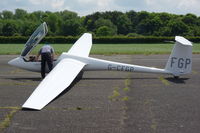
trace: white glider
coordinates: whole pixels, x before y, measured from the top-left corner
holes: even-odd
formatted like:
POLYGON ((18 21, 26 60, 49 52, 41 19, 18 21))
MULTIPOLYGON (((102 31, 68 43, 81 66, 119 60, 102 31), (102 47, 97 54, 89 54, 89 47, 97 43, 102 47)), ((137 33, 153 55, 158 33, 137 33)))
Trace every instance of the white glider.
MULTIPOLYGON (((40 110, 50 102, 54 99, 69 86, 81 71, 93 71, 102 70, 113 71, 136 72, 156 73, 163 74, 169 74, 175 77, 179 77, 180 75, 187 74, 191 72, 192 62, 192 43, 186 39, 182 37, 178 36, 174 37, 176 42, 172 52, 164 69, 127 64, 116 62, 103 60, 89 57, 89 53, 92 45, 92 35, 89 33, 85 33, 80 37, 68 52, 64 52, 59 56, 57 60, 54 61, 54 67, 53 69, 38 86, 32 94, 23 105, 22 107, 30 109, 40 110)), ((36 72, 40 72, 41 68, 41 62, 28 61, 25 57, 39 42, 47 33, 47 28, 46 23, 43 23, 33 34, 28 41, 25 46, 25 48, 22 52, 21 56, 18 57, 8 62, 11 65, 27 70, 36 72)))

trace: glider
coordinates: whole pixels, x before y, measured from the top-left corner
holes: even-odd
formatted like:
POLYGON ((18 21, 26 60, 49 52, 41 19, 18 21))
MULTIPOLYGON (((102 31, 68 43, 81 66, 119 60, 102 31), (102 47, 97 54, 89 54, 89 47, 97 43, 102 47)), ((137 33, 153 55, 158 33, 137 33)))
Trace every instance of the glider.
MULTIPOLYGON (((97 71, 102 70, 113 71, 136 72, 156 73, 161 74, 167 74, 172 75, 177 78, 181 75, 190 73, 192 65, 192 43, 186 39, 182 37, 178 36, 175 37, 175 44, 167 63, 164 69, 135 65, 128 64, 110 61, 99 59, 89 57, 89 53, 92 45, 92 35, 89 33, 84 33, 75 43, 68 52, 64 52, 59 56, 57 60, 54 61, 54 67, 52 71, 45 77, 27 100, 23 105, 22 108, 26 108, 31 109, 40 110, 44 107, 54 99, 69 86, 81 71, 97 71)), ((37 29, 32 35, 25 45, 25 47, 20 56, 8 62, 8 64, 27 70, 36 72, 40 72, 41 68, 41 61, 30 61, 26 59, 27 54, 38 44, 47 33, 47 26, 45 22, 40 25, 37 29)))

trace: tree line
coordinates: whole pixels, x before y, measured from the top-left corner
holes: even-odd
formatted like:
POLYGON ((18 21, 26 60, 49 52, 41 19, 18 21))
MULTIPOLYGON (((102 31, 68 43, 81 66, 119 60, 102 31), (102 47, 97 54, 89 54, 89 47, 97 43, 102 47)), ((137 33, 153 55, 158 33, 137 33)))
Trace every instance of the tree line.
POLYGON ((166 36, 166 37, 178 35, 185 36, 200 36, 200 17, 193 14, 179 15, 167 13, 152 13, 144 11, 137 12, 132 10, 127 12, 114 11, 98 12, 85 16, 80 16, 75 12, 70 11, 66 10, 57 12, 44 11, 37 11, 29 13, 25 10, 21 9, 16 9, 14 12, 6 10, 0 12, 0 36, 30 36, 35 29, 44 21, 47 23, 49 31, 47 36, 78 36, 85 32, 93 33, 93 35, 97 37, 106 36, 126 36, 131 37, 154 36, 166 36))

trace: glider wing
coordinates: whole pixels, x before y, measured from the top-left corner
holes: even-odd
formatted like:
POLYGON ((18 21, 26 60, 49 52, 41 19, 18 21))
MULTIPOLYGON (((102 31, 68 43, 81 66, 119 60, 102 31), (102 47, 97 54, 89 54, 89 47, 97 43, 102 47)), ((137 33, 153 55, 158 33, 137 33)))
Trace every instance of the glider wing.
POLYGON ((56 66, 46 77, 39 85, 28 99, 24 104, 22 107, 25 108, 40 110, 55 98, 63 91, 68 87, 70 86, 70 85, 82 69, 86 64, 82 62, 76 60, 70 59, 62 59, 56 66))
POLYGON ((84 33, 75 43, 68 52, 68 53, 73 55, 80 56, 88 57, 92 44, 92 35, 89 33, 84 33))

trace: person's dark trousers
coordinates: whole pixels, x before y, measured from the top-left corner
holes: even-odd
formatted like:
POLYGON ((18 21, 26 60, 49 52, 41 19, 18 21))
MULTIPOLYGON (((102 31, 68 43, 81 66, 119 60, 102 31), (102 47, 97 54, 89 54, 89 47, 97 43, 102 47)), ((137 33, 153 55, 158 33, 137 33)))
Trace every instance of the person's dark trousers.
POLYGON ((51 53, 42 53, 41 56, 41 74, 42 78, 45 78, 45 73, 46 61, 49 69, 50 72, 52 70, 53 66, 53 61, 51 57, 51 53))

